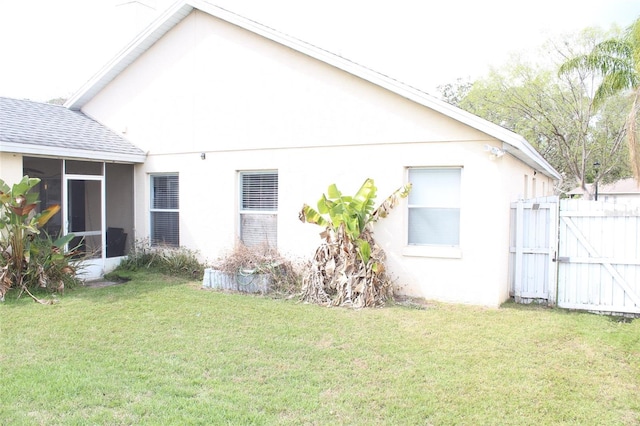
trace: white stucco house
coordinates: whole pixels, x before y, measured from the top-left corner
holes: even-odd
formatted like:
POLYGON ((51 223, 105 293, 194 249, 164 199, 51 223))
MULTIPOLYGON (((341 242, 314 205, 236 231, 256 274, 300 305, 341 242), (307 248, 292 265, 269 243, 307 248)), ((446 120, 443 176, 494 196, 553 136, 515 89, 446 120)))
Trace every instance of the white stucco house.
MULTIPOLYGON (((319 242, 319 227, 299 222, 298 214, 304 202, 313 206, 329 184, 336 183, 344 193, 354 193, 366 178, 374 178, 381 200, 409 180, 413 185, 411 196, 375 227, 376 238, 387 252, 389 270, 401 293, 445 301, 497 306, 509 297, 508 271, 510 203, 518 199, 552 194, 558 173, 520 136, 362 66, 203 1, 192 0, 175 3, 69 99, 65 106, 71 112, 98 124, 133 151, 126 157, 111 156, 111 142, 104 141, 104 157, 86 154, 79 165, 70 151, 42 151, 21 149, 20 144, 5 145, 0 132, 0 176, 17 178, 32 168, 51 174, 50 179, 68 179, 61 184, 68 204, 69 193, 91 190, 101 201, 101 225, 92 230, 105 248, 107 228, 125 230, 128 240, 148 238, 155 244, 179 245, 195 249, 206 259, 215 259, 229 251, 239 238, 247 244, 267 242, 286 256, 309 259, 319 242), (69 177, 90 182, 75 188, 68 183, 69 177), (126 199, 122 209, 112 201, 115 193, 126 199)), ((97 269, 110 267, 105 249, 96 260, 97 269)), ((89 216, 88 197, 75 213, 89 216)))

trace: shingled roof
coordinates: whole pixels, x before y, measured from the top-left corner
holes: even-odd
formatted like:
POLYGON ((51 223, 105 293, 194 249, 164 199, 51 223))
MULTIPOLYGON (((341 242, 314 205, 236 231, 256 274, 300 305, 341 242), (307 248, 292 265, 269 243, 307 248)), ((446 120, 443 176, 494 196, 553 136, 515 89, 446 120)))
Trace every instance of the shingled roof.
POLYGON ((137 163, 144 161, 146 153, 116 133, 80 112, 71 110, 66 107, 38 102, 0 97, 0 152, 11 152, 62 157, 137 163))

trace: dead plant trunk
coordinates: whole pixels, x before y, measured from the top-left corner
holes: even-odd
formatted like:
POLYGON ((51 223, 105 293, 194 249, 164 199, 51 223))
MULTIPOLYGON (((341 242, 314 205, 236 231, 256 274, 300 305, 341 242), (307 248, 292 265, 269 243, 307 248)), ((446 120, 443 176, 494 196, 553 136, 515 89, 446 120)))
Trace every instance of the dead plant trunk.
POLYGON ((344 225, 335 232, 328 227, 322 234, 323 241, 316 251, 311 263, 305 272, 303 279, 302 292, 302 300, 306 302, 334 306, 350 306, 356 308, 383 306, 392 293, 392 284, 384 270, 384 251, 375 243, 371 231, 367 230, 361 235, 362 239, 368 242, 371 248, 371 256, 365 264, 354 243, 350 240, 344 231, 344 225))

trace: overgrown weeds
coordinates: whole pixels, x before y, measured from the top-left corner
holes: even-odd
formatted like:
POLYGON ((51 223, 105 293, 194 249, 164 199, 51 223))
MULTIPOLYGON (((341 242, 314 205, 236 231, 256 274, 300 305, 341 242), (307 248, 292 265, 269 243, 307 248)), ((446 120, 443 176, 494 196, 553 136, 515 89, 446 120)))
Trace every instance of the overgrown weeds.
POLYGON ((120 264, 118 269, 135 271, 146 269, 157 271, 172 276, 179 276, 192 279, 200 279, 204 273, 205 265, 199 258, 197 251, 182 247, 153 247, 147 239, 136 241, 127 256, 120 264))
POLYGON ((300 292, 301 285, 300 268, 291 261, 279 253, 277 249, 264 245, 249 247, 245 245, 241 242, 237 242, 233 250, 225 256, 213 264, 214 268, 231 275, 261 274, 265 274, 270 276, 272 280, 269 293, 275 296, 291 296, 300 292))
MULTIPOLYGON (((267 246, 247 247, 239 241, 232 251, 217 261, 213 263, 213 267, 231 275, 266 274, 271 277, 272 283, 269 289, 269 294, 278 297, 285 297, 299 293, 301 281, 297 266, 274 249, 267 246)), ((158 272, 172 276, 178 276, 194 280, 201 280, 208 265, 200 260, 199 252, 183 247, 176 248, 168 247, 152 247, 147 239, 136 241, 128 255, 120 264, 117 269, 107 276, 111 279, 118 279, 127 276, 126 271, 139 271, 146 270, 158 272)))

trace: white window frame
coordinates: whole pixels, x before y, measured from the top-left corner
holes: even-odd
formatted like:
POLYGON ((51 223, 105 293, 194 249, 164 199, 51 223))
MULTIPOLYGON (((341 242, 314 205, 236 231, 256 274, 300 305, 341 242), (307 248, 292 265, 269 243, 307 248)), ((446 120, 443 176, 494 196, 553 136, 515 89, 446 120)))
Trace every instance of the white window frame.
POLYGON ((464 168, 461 166, 414 166, 406 168, 406 180, 410 182, 410 174, 411 170, 459 170, 460 174, 460 179, 459 198, 456 204, 437 206, 423 206, 415 204, 412 205, 410 199, 407 201, 405 235, 405 245, 403 251, 403 255, 408 256, 446 258, 462 258, 461 244, 462 238, 462 224, 463 220, 462 209, 462 191, 464 175, 464 168), (459 229, 458 231, 459 235, 457 244, 409 244, 410 233, 409 226, 409 211, 413 208, 424 208, 432 207, 457 208, 460 212, 459 229))
MULTIPOLYGON (((269 247, 276 248, 277 242, 278 226, 277 228, 278 214, 279 179, 278 170, 244 170, 238 172, 238 184, 239 188, 238 195, 238 239, 244 244, 248 246, 254 246, 266 243, 269 247), (245 176, 258 176, 260 175, 271 175, 274 182, 275 180, 275 194, 271 194, 271 199, 266 202, 264 206, 259 206, 248 208, 244 205, 245 197, 245 176), (257 216, 276 216, 271 218, 274 228, 271 230, 267 230, 264 238, 258 242, 252 240, 248 241, 245 237, 243 227, 243 223, 252 216, 257 219, 257 216)), ((265 217, 265 221, 270 220, 265 217)))
POLYGON ((180 196, 179 181, 179 173, 153 173, 149 175, 150 194, 149 201, 149 207, 150 211, 149 216, 149 238, 151 246, 160 246, 167 245, 173 247, 180 247, 180 224, 179 201, 180 196), (171 176, 178 178, 177 208, 154 208, 154 198, 155 178, 166 177, 173 177, 171 176), (174 245, 173 243, 165 244, 158 242, 154 237, 154 218, 153 220, 154 213, 161 213, 164 212, 177 213, 177 221, 176 225, 177 229, 177 241, 174 245))

